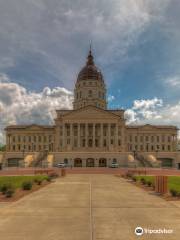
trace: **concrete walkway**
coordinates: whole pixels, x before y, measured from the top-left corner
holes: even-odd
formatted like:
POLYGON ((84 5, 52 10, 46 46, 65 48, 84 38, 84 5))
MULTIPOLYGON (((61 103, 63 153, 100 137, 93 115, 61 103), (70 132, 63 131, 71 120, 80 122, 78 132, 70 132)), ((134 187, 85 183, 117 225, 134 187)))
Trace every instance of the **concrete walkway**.
POLYGON ((87 175, 68 175, 67 177, 58 179, 56 182, 10 205, 0 208, 0 239, 5 240, 123 240, 146 239, 151 239, 156 240, 161 239, 180 240, 180 208, 173 203, 167 202, 160 198, 146 192, 134 186, 122 179, 111 175, 87 175), (159 234, 148 234, 138 237, 134 234, 134 230, 138 225, 144 228, 157 229, 162 228, 173 229, 174 233, 169 235, 159 234))

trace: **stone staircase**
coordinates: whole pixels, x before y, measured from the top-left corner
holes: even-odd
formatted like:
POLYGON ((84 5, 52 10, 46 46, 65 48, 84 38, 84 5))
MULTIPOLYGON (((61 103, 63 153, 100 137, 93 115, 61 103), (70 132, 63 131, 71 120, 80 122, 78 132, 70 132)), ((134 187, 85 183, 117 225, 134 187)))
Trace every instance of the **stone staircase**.
POLYGON ((138 162, 139 167, 150 167, 148 168, 153 167, 153 164, 149 161, 143 156, 142 155, 138 155, 137 157, 136 155, 137 164, 138 162))
POLYGON ((45 165, 47 164, 45 164, 48 153, 45 151, 44 152, 40 152, 35 155, 34 158, 34 159, 30 165, 30 167, 46 167, 45 165))

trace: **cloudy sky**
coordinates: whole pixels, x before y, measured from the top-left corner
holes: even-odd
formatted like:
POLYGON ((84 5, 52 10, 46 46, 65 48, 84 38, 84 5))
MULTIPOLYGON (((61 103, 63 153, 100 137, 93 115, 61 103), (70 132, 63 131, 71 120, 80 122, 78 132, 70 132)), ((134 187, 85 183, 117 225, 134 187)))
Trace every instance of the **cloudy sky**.
POLYGON ((107 84, 109 104, 109 108, 123 108, 127 109, 126 113, 129 123, 171 124, 180 126, 180 13, 180 0, 174 0, 72 0, 0 0, 0 142, 3 142, 3 128, 8 124, 38 123, 42 124, 53 123, 54 109, 61 108, 71 108, 73 96, 72 92, 77 74, 85 62, 90 41, 93 43, 93 51, 96 63, 102 71, 107 84))

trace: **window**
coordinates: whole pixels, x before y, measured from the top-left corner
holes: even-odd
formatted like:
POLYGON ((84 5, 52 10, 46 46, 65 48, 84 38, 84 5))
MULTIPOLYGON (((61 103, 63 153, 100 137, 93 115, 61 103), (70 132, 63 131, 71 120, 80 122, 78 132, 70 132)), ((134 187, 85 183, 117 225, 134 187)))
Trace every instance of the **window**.
POLYGON ((68 159, 65 158, 64 161, 65 164, 68 164, 68 159))
POLYGON ((117 163, 117 159, 115 157, 112 161, 113 163, 117 163))
POLYGON ((114 142, 112 138, 111 140, 111 144, 115 143, 114 142))
POLYGON ((36 142, 36 136, 34 136, 34 142, 36 142))
POLYGON ((41 136, 38 137, 39 142, 41 142, 41 136))
POLYGON ((103 141, 103 146, 106 147, 106 140, 103 141))
POLYGON ((135 136, 135 142, 139 141, 138 140, 137 136, 135 136))
POLYGON ((77 140, 75 138, 74 143, 74 147, 77 147, 77 140))
POLYGON ((151 142, 154 142, 154 136, 151 136, 151 142))
POLYGON ((118 140, 118 144, 120 147, 121 143, 121 140, 118 140))
POLYGON ((168 145, 168 151, 172 150, 171 149, 170 145, 168 145))
POLYGON ((171 142, 171 138, 172 137, 168 136, 168 142, 171 142))
POLYGON ((91 97, 92 97, 92 90, 89 90, 88 92, 88 96, 91 97))
POLYGON ((83 147, 85 147, 86 141, 87 140, 83 139, 83 147))
POLYGON ((149 137, 147 135, 146 137, 146 141, 149 141, 149 137))
POLYGON ((29 136, 29 142, 31 142, 31 136, 29 136))
POLYGON ((159 142, 159 136, 157 136, 157 142, 159 142))
POLYGON ((140 141, 143 142, 143 136, 140 136, 140 141))

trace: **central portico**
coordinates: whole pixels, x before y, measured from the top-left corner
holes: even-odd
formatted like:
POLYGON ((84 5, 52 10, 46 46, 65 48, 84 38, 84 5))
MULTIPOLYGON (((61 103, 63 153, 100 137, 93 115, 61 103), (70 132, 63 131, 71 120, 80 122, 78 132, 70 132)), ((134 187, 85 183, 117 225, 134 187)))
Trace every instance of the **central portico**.
POLYGON ((73 111, 57 111, 56 128, 56 151, 97 151, 95 152, 104 151, 125 151, 124 135, 125 127, 125 122, 123 118, 123 111, 116 111, 112 112, 107 110, 103 110, 94 106, 89 106, 73 111))

